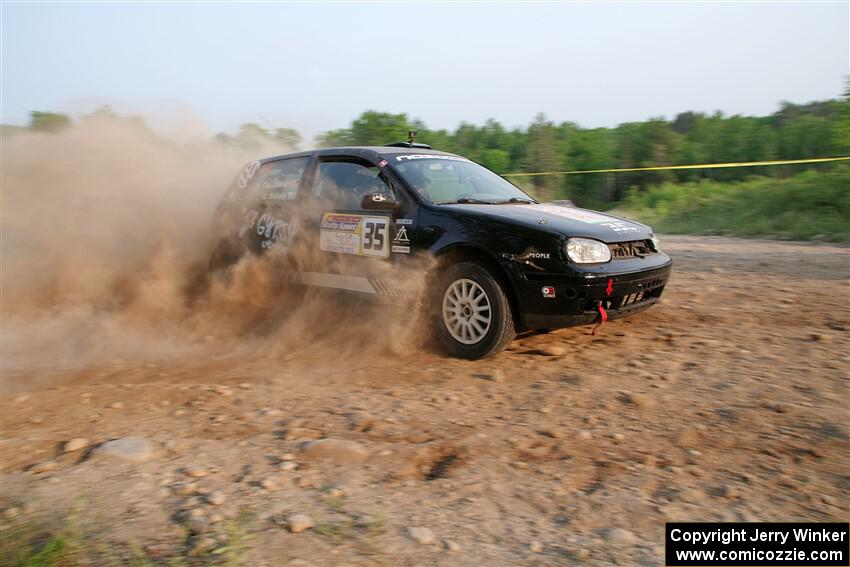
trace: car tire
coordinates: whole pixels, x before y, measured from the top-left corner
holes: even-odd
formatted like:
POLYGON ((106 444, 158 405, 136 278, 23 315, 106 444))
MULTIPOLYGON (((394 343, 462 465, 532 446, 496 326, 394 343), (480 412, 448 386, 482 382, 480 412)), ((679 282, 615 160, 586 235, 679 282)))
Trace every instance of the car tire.
POLYGON ((462 262, 450 266, 442 275, 436 288, 435 301, 435 323, 439 339, 452 356, 469 359, 477 359, 491 356, 501 351, 515 338, 516 334, 510 302, 502 285, 490 270, 479 264, 471 262, 462 262))

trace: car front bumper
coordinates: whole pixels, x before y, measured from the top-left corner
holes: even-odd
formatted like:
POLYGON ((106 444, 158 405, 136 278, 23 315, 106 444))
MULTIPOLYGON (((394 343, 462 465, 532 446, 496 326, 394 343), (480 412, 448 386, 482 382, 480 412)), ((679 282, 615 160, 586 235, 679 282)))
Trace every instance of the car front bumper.
POLYGON ((624 272, 597 272, 572 275, 526 272, 518 275, 517 288, 522 326, 526 329, 550 329, 597 323, 601 318, 599 309, 600 303, 610 319, 621 318, 647 309, 658 301, 669 279, 673 262, 665 256, 657 259, 662 263, 643 269, 624 272), (544 297, 543 288, 554 288, 554 297, 544 297))

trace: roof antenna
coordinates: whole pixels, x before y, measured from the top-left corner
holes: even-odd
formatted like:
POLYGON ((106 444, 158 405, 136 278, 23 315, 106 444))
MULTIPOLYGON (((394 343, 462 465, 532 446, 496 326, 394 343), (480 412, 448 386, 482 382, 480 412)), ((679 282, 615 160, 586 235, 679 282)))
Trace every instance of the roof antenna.
POLYGON ((416 130, 409 130, 407 143, 409 148, 413 148, 415 142, 416 136, 416 130))
POLYGON ((275 129, 275 128, 266 118, 263 114, 258 112, 258 114, 261 118, 269 127, 273 132, 275 129))

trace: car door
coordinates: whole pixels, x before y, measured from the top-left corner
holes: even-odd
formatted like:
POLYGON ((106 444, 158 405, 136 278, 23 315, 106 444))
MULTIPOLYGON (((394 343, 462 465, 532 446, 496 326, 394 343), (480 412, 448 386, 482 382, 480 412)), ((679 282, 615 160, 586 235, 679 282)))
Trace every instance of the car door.
MULTIPOLYGON (((315 229, 318 234, 316 246, 322 272, 367 276, 374 274, 393 261, 399 247, 394 241, 397 234, 394 220, 400 212, 389 206, 384 210, 364 209, 362 200, 369 194, 375 202, 395 203, 398 196, 390 179, 380 167, 368 160, 353 156, 322 156, 317 161, 315 174, 309 194, 315 229)), ((408 237, 403 229, 402 236, 406 242, 408 237)))
POLYGON ((258 167, 248 183, 245 194, 242 222, 239 231, 239 237, 247 248, 255 254, 273 253, 285 254, 295 245, 304 230, 303 221, 300 214, 298 198, 312 157, 308 155, 280 159, 266 162, 258 167))

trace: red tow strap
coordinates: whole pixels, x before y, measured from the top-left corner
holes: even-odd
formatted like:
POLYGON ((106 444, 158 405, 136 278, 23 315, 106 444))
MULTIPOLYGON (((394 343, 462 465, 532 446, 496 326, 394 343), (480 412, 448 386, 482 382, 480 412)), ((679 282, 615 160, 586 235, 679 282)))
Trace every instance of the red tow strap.
MULTIPOLYGON (((596 326, 592 330, 592 335, 598 335, 601 328, 608 319, 608 315, 607 312, 603 306, 603 302, 601 300, 598 305, 598 310, 600 315, 600 319, 596 326)), ((613 292, 613 278, 609 278, 606 289, 606 295, 610 297, 613 292)))
POLYGON ((592 333, 594 335, 598 335, 600 329, 603 325, 608 319, 607 312, 603 306, 601 300, 598 306, 598 310, 600 314, 600 319, 596 326, 593 328, 592 333))

